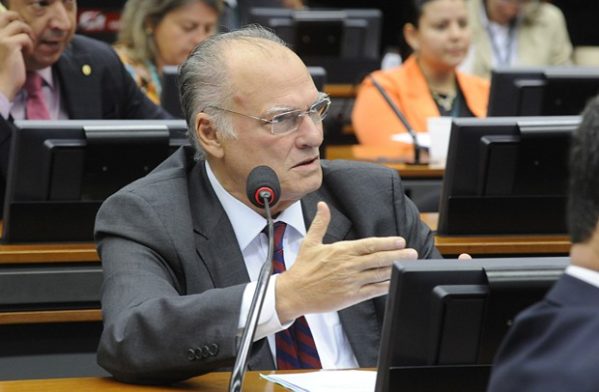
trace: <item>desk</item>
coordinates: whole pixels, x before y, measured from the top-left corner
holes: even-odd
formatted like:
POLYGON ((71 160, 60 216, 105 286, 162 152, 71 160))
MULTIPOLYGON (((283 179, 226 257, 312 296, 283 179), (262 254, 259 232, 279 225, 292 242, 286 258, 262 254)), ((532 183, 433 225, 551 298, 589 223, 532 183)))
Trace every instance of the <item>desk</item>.
MULTIPOLYGON (((444 255, 457 255, 461 253, 467 253, 478 256, 491 255, 503 255, 507 256, 528 254, 543 255, 567 255, 571 244, 567 235, 526 235, 478 236, 439 236, 435 237, 437 249, 444 255)), ((90 242, 80 244, 42 244, 20 245, 0 245, 0 266, 14 264, 22 265, 47 264, 61 265, 74 262, 93 265, 99 265, 99 259, 95 249, 95 245, 90 242)), ((101 313, 99 309, 77 309, 75 310, 51 310, 8 312, 0 312, 0 325, 51 323, 78 322, 96 322, 101 321, 101 313)), ((438 213, 422 213, 420 218, 433 230, 437 229, 438 213)))
MULTIPOLYGON (((435 235, 436 248, 444 255, 457 255, 461 253, 467 253, 480 256, 491 255, 501 255, 505 256, 518 255, 568 255, 571 244, 568 235, 509 235, 447 236, 435 235)), ((434 232, 437 228, 438 218, 438 213, 421 213, 421 218, 434 232)))
MULTIPOLYGON (((214 372, 188 380, 175 386, 161 386, 157 387, 133 385, 121 383, 110 378, 74 378, 8 381, 0 382, 0 391, 5 392, 61 392, 65 391, 92 392, 100 391, 104 392, 127 391, 186 391, 219 392, 228 390, 230 372, 214 372)), ((285 391, 287 390, 260 377, 260 372, 248 372, 245 377, 242 391, 251 392, 268 392, 285 391)))
MULTIPOLYGON (((374 162, 398 171, 402 179, 424 178, 431 179, 437 179, 441 180, 444 174, 444 167, 437 165, 430 165, 424 164, 420 165, 416 165, 404 163, 392 162, 374 162)), ((332 145, 326 147, 326 157, 331 160, 336 159, 356 160, 353 154, 351 145, 332 145)))
POLYGON ((357 91, 358 85, 350 84, 325 84, 324 88, 324 92, 332 98, 355 98, 357 91))

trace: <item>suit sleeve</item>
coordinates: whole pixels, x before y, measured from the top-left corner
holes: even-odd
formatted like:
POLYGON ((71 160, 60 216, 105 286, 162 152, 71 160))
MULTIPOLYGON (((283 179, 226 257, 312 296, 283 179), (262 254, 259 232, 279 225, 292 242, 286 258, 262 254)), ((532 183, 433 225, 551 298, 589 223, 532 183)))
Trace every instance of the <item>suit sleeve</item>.
POLYGON ((14 128, 13 123, 9 120, 7 120, 0 116, 0 204, 0 217, 2 217, 3 211, 1 207, 4 203, 8 170, 10 150, 10 146, 12 141, 12 135, 14 128))
POLYGON ((550 65, 560 65, 571 64, 573 48, 568 33, 564 16, 560 10, 556 8, 553 17, 553 21, 554 31, 551 48, 551 54, 550 65))
POLYGON ((141 197, 131 192, 121 192, 107 200, 99 212, 96 222, 96 238, 104 272, 102 299, 104 327, 98 350, 98 363, 118 379, 127 382, 154 384, 174 382, 231 365, 236 354, 236 337, 244 284, 220 289, 207 286, 200 294, 186 295, 177 265, 179 255, 162 224, 159 214, 141 197), (122 217, 122 211, 128 211, 127 218, 122 217))

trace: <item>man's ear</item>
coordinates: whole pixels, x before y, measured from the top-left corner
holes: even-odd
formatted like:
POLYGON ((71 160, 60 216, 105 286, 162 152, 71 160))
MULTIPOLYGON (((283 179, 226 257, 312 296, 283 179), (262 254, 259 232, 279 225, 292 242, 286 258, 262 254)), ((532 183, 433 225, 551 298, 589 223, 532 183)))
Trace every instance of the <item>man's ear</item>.
POLYGON ((203 112, 196 115, 195 126, 196 137, 204 152, 205 152, 217 158, 221 158, 224 153, 223 147, 221 144, 221 137, 214 124, 213 117, 203 112))
POLYGON ((418 52, 420 46, 418 30, 412 23, 407 23, 404 25, 403 32, 404 38, 405 40, 414 52, 418 52))

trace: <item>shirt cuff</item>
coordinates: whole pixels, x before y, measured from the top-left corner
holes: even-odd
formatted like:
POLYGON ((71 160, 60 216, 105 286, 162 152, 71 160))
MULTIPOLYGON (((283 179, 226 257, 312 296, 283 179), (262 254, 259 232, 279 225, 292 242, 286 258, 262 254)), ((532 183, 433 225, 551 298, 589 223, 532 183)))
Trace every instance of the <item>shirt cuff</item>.
POLYGON ((8 120, 10 115, 10 111, 12 107, 12 104, 4 94, 0 92, 0 115, 6 120, 8 120))
MULTIPOLYGON (((287 328, 296 320, 293 320, 288 323, 281 325, 276 309, 275 286, 278 273, 271 276, 267 289, 255 333, 254 341, 257 341, 265 337, 287 328)), ((241 335, 246 324, 251 302, 257 286, 257 282, 255 281, 246 285, 243 295, 240 315, 238 327, 239 329, 238 333, 241 335)))

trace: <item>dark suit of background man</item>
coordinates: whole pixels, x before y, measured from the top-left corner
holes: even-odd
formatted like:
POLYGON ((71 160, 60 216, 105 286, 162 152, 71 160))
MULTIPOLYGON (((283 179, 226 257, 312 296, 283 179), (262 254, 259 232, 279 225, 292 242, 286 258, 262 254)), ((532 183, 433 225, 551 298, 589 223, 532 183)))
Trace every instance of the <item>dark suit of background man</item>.
POLYGON ((421 222, 415 205, 405 197, 397 172, 377 165, 319 160, 319 147, 323 140, 322 118, 328 108, 329 98, 317 91, 304 63, 275 36, 257 26, 213 37, 199 45, 180 69, 181 97, 195 147, 206 159, 194 159, 194 148, 182 148, 147 176, 118 192, 104 202, 96 219, 96 236, 104 270, 102 301, 104 328, 98 352, 98 362, 118 379, 130 382, 149 383, 172 382, 219 369, 231 368, 235 358, 237 338, 241 333, 259 269, 266 257, 265 217, 248 200, 244 190, 249 171, 259 165, 271 166, 281 182, 281 200, 273 209, 277 221, 288 224, 282 241, 287 271, 273 275, 249 360, 249 369, 273 369, 278 362, 277 345, 271 337, 305 315, 323 368, 376 366, 384 301, 388 288, 392 262, 402 258, 439 257, 431 231, 421 222))
POLYGON ((595 98, 585 110, 582 122, 573 139, 570 160, 570 183, 568 211, 568 224, 573 245, 570 252, 571 264, 542 302, 530 308, 517 317, 516 321, 498 353, 490 381, 490 391, 525 391, 529 392, 564 391, 578 392, 599 390, 599 147, 599 98, 595 98))
POLYGON ((9 11, 0 13, 0 199, 3 200, 11 137, 14 127, 11 121, 30 117, 25 109, 27 97, 24 87, 27 78, 34 73, 41 74, 43 81, 43 97, 51 119, 103 119, 168 118, 168 114, 150 102, 136 86, 116 55, 108 45, 85 37, 75 36, 77 5, 75 0, 54 0, 40 1, 18 0, 4 0, 3 3, 9 11))

